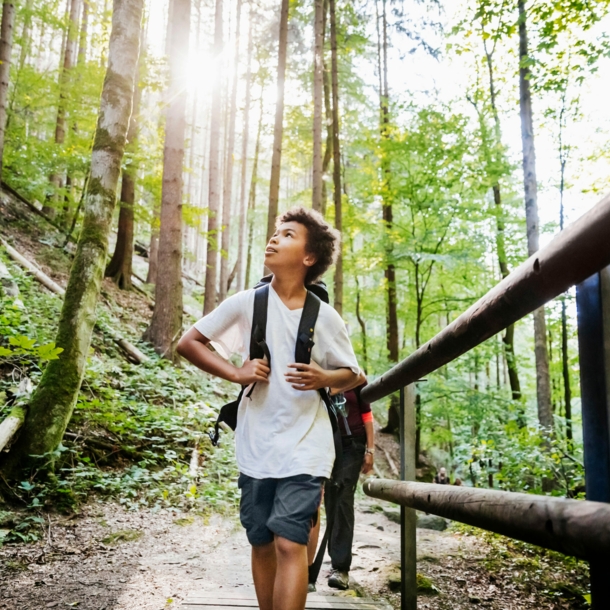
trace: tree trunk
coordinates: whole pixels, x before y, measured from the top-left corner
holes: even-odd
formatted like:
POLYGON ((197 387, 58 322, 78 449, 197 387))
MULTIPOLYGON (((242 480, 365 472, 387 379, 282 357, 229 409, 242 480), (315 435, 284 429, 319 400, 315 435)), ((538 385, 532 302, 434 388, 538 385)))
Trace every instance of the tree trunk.
POLYGON ((245 289, 246 267, 245 253, 246 247, 247 205, 246 193, 247 171, 247 161, 249 138, 249 125, 251 98, 252 72, 253 36, 253 30, 252 7, 250 4, 249 15, 247 59, 246 90, 245 95, 242 137, 241 171, 240 188, 239 221, 239 236, 237 260, 237 291, 241 291, 245 289))
POLYGON ((210 144, 209 153, 209 183, 208 206, 207 253, 205 288, 203 315, 209 314, 216 306, 217 297, 218 233, 218 215, 220 204, 221 171, 220 162, 221 93, 221 59, 223 44, 223 0, 216 0, 215 15, 214 56, 214 79, 212 91, 210 144))
MULTIPOLYGON (((528 63, 528 47, 525 0, 518 0, 519 14, 520 106, 523 159, 524 187, 525 199, 528 253, 531 257, 539 248, 539 221, 538 217, 536 165, 533 126, 532 104, 530 86, 530 71, 528 63)), ((546 431, 551 431, 553 427, 553 419, 551 405, 551 395, 548 357, 546 323, 544 306, 533 313, 534 323, 536 371, 538 414, 539 423, 546 431)))
POLYGON ((321 211, 322 207, 322 184, 323 180, 322 167, 322 143, 323 87, 324 67, 323 63, 324 47, 324 0, 314 0, 315 9, 314 14, 314 73, 313 77, 314 87, 313 99, 314 103, 313 128, 313 164, 312 187, 312 206, 314 210, 321 211))
POLYGON ((257 133, 253 163, 252 173, 248 206, 248 238, 246 268, 246 283, 249 287, 252 283, 251 279, 252 261, 253 233, 254 227, 254 216, 256 208, 256 194, 258 175, 258 166, 260 150, 263 119, 263 99, 264 89, 261 85, 259 104, 259 115, 257 133))
MULTIPOLYGON (((328 170, 332 156, 332 143, 333 139, 332 126, 331 86, 330 79, 330 72, 324 59, 323 63, 324 67, 323 83, 324 89, 325 121, 326 123, 326 140, 324 154, 322 162, 322 192, 321 211, 322 215, 326 215, 327 201, 327 180, 328 170)), ((324 0, 324 33, 326 30, 326 16, 328 12, 328 4, 329 0, 324 0)))
MULTIPOLYGON (((335 227, 341 234, 342 228, 342 200, 341 177, 341 162, 339 133, 340 129, 339 118, 338 73, 337 50, 336 19, 335 0, 330 0, 329 4, 330 12, 331 65, 333 136, 333 173, 335 220, 335 227)), ((342 242, 339 246, 340 250, 336 264, 334 282, 334 307, 339 314, 343 316, 343 257, 342 242)))
POLYGON ((154 204, 153 215, 150 226, 151 234, 149 248, 148 266, 146 283, 155 285, 157 281, 158 269, 159 230, 160 226, 160 205, 154 204))
POLYGON ((277 92, 273 144, 270 183, 267 230, 265 241, 269 241, 275 230, 275 223, 278 213, 280 178, 283 130, 284 102, 284 94, 287 52, 287 39, 289 8, 289 0, 281 0, 281 9, 279 29, 278 61, 277 74, 277 92))
POLYGON ((105 271, 105 276, 112 278, 113 282, 122 290, 132 290, 132 266, 134 242, 134 218, 135 190, 137 173, 136 156, 137 152, 138 122, 139 108, 141 97, 141 90, 139 86, 134 95, 134 106, 127 138, 127 151, 133 155, 130 163, 123 169, 120 202, 117 239, 113 256, 105 271))
MULTIPOLYGON (((503 279, 508 276, 509 272, 505 244, 505 228, 503 216, 503 205, 499 181, 496 180, 492 187, 496 216, 496 246, 500 272, 503 279)), ((505 357, 511 390, 512 400, 520 402, 522 397, 514 347, 514 325, 510 325, 506 330, 502 339, 504 346, 505 357)), ((496 149, 502 144, 501 129, 497 103, 494 73, 493 56, 495 49, 489 50, 485 36, 483 36, 483 42, 488 70, 489 88, 494 127, 496 149)), ((520 418, 525 426, 525 424, 520 407, 520 418)), ((501 159, 497 158, 495 162, 499 165, 501 159)))
POLYGON ((89 9, 90 7, 89 0, 83 0, 83 7, 79 40, 79 44, 77 61, 77 65, 82 66, 85 64, 86 60, 87 49, 88 27, 89 9))
POLYGON ((231 94, 228 134, 228 144, 225 156, 226 160, 223 202, 222 251, 220 275, 219 302, 221 302, 226 298, 229 286, 229 258, 231 227, 231 210, 233 186, 234 153, 235 145, 235 130, 237 106, 237 92, 239 64, 240 30, 242 0, 237 0, 236 13, 235 61, 231 94))
MULTIPOLYGON (((573 450, 573 435, 572 416, 571 393, 571 385, 569 363, 568 332, 566 299, 565 301, 565 294, 561 302, 561 349, 562 373, 564 392, 565 415, 566 425, 566 436, 568 451, 573 450)), ((563 231, 565 222, 564 202, 566 156, 561 143, 560 150, 560 159, 561 163, 560 176, 560 230, 563 231)))
POLYGON ((142 17, 143 0, 115 0, 109 47, 109 61, 103 87, 97 128, 93 144, 90 179, 87 188, 83 225, 72 266, 59 322, 56 345, 64 350, 57 359, 48 363, 41 380, 29 403, 28 414, 21 434, 3 466, 3 471, 8 475, 15 475, 28 464, 32 455, 48 454, 59 445, 72 414, 83 376, 96 316, 95 311, 102 280, 121 164, 132 105, 142 17))
MULTIPOLYGON (((70 73, 75 64, 77 49, 79 26, 78 20, 81 0, 70 0, 69 20, 65 42, 62 67, 59 78, 59 98, 55 131, 55 145, 63 145, 65 141, 66 127, 66 106, 70 84, 70 73)), ((49 180, 53 188, 50 199, 41 211, 50 218, 54 218, 57 212, 56 205, 47 205, 52 200, 57 201, 56 192, 64 184, 61 175, 56 171, 50 176, 49 180)))
POLYGON ((158 259, 164 263, 158 269, 155 290, 155 306, 150 325, 144 337, 162 357, 177 361, 178 357, 175 348, 182 329, 183 302, 182 289, 182 221, 183 171, 186 123, 187 79, 186 71, 189 49, 191 0, 174 0, 169 59, 170 79, 168 88, 165 135, 158 259))
POLYGON ((3 4, 2 17, 0 28, 0 179, 2 176, 2 169, 5 138, 5 131, 7 120, 7 105, 12 44, 13 32, 15 16, 15 7, 14 2, 5 2, 3 4))
MULTIPOLYGON (((381 157, 382 183, 381 187, 382 205, 382 215, 384 230, 385 267, 384 274, 386 289, 386 344, 389 361, 393 363, 398 362, 399 350, 396 286, 396 278, 391 235, 393 228, 393 213, 390 189, 390 182, 391 172, 386 150, 382 150, 381 157)), ((382 0, 382 29, 379 33, 379 16, 377 20, 378 44, 378 58, 380 89, 380 133, 383 149, 389 138, 389 96, 387 50, 388 42, 387 31, 386 0, 382 0)), ((382 431, 392 433, 398 430, 399 424, 398 397, 394 394, 390 400, 387 425, 382 431)))
POLYGON ((33 0, 27 0, 24 9, 24 18, 21 39, 21 43, 19 61, 19 72, 23 69, 30 50, 30 42, 32 26, 32 16, 33 0))
MULTIPOLYGON (((132 290, 132 266, 134 243, 134 212, 136 183, 138 168, 137 157, 138 151, 139 119, 142 90, 139 78, 143 70, 145 53, 144 49, 145 41, 143 36, 141 42, 136 87, 134 93, 133 107, 127 136, 126 151, 129 157, 123 167, 117 238, 113 255, 105 271, 105 276, 112 278, 113 282, 122 290, 132 290)), ((85 2, 85 10, 89 2, 85 2)))

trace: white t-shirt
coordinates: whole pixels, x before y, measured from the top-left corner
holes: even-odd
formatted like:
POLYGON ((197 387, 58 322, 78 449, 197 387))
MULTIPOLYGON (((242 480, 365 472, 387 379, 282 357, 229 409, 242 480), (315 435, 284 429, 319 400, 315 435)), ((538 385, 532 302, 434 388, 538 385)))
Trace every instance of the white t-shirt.
MULTIPOLYGON (((296 390, 285 379, 283 374, 289 371, 288 364, 294 363, 296 339, 302 308, 290 311, 270 286, 267 317, 266 340, 271 356, 271 370, 268 383, 257 383, 250 398, 244 393, 239 407, 235 442, 239 471, 254 478, 283 478, 300 474, 325 477, 330 477, 335 456, 331 425, 326 408, 318 392, 296 390)), ((222 303, 212 312, 197 322, 194 327, 210 341, 221 356, 227 358, 233 354, 239 354, 244 358, 248 358, 255 291, 251 289, 236 294, 222 303)), ((348 368, 358 375, 359 369, 344 322, 337 312, 327 304, 321 303, 313 338, 312 359, 324 369, 348 368)))

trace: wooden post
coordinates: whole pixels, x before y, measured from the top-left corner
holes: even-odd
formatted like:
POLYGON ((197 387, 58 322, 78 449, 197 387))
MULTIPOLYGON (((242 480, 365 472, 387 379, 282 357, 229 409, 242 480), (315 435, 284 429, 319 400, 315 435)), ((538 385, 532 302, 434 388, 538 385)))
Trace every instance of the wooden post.
MULTIPOLYGON (((401 506, 401 610, 417 610, 417 585, 416 581, 417 567, 416 528, 416 513, 414 509, 401 506)), ((415 481, 416 475, 416 460, 415 449, 416 443, 415 392, 415 386, 412 384, 400 390, 400 421, 401 479, 405 481, 415 481)))
MULTIPOLYGON (((608 388, 610 381, 610 279, 607 268, 593 275, 577 286, 576 294, 578 315, 578 331, 585 473, 586 495, 588 500, 610 503, 610 418, 608 396, 608 388)), ((604 557, 590 561, 591 594, 592 610, 601 610, 610 607, 610 591, 607 586, 607 576, 610 570, 610 560, 604 557)))

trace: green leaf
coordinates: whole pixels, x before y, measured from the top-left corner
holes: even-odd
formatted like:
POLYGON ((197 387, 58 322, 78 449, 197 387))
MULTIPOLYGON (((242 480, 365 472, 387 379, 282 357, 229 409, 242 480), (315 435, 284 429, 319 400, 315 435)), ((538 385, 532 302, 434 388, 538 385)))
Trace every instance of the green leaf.
POLYGON ((19 335, 17 336, 9 338, 9 343, 14 346, 19 347, 25 350, 30 350, 35 346, 36 340, 23 335, 19 335))

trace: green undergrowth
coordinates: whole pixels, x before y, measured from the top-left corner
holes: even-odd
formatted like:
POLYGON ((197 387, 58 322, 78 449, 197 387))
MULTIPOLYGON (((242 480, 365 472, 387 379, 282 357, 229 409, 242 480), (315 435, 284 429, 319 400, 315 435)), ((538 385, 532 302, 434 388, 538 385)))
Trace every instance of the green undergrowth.
POLYGON ((557 602, 563 607, 567 603, 571 609, 589 609, 589 572, 588 563, 579 559, 476 528, 454 522, 451 526, 452 530, 467 535, 473 535, 484 539, 488 547, 488 552, 481 561, 483 566, 496 581, 516 583, 526 594, 538 593, 557 602))
MULTIPOLYGON (((37 536, 38 522, 25 519, 49 509, 71 512, 94 497, 116 500, 127 508, 151 507, 156 510, 178 508, 204 514, 212 512, 232 513, 237 504, 236 470, 232 437, 223 433, 221 447, 213 448, 207 435, 219 408, 234 391, 228 384, 205 377, 191 367, 178 368, 160 358, 112 315, 106 307, 99 305, 97 314, 101 323, 117 330, 149 356, 149 362, 139 365, 128 362, 112 340, 98 330, 94 334, 84 379, 74 413, 62 443, 53 455, 43 456, 42 465, 5 493, 6 498, 26 508, 3 541, 30 541, 37 536)), ((46 361, 59 355, 53 341, 61 306, 60 299, 46 292, 31 278, 3 259, 20 289, 19 297, 0 296, 0 421, 15 403, 19 382, 27 376, 36 387, 46 361)))

